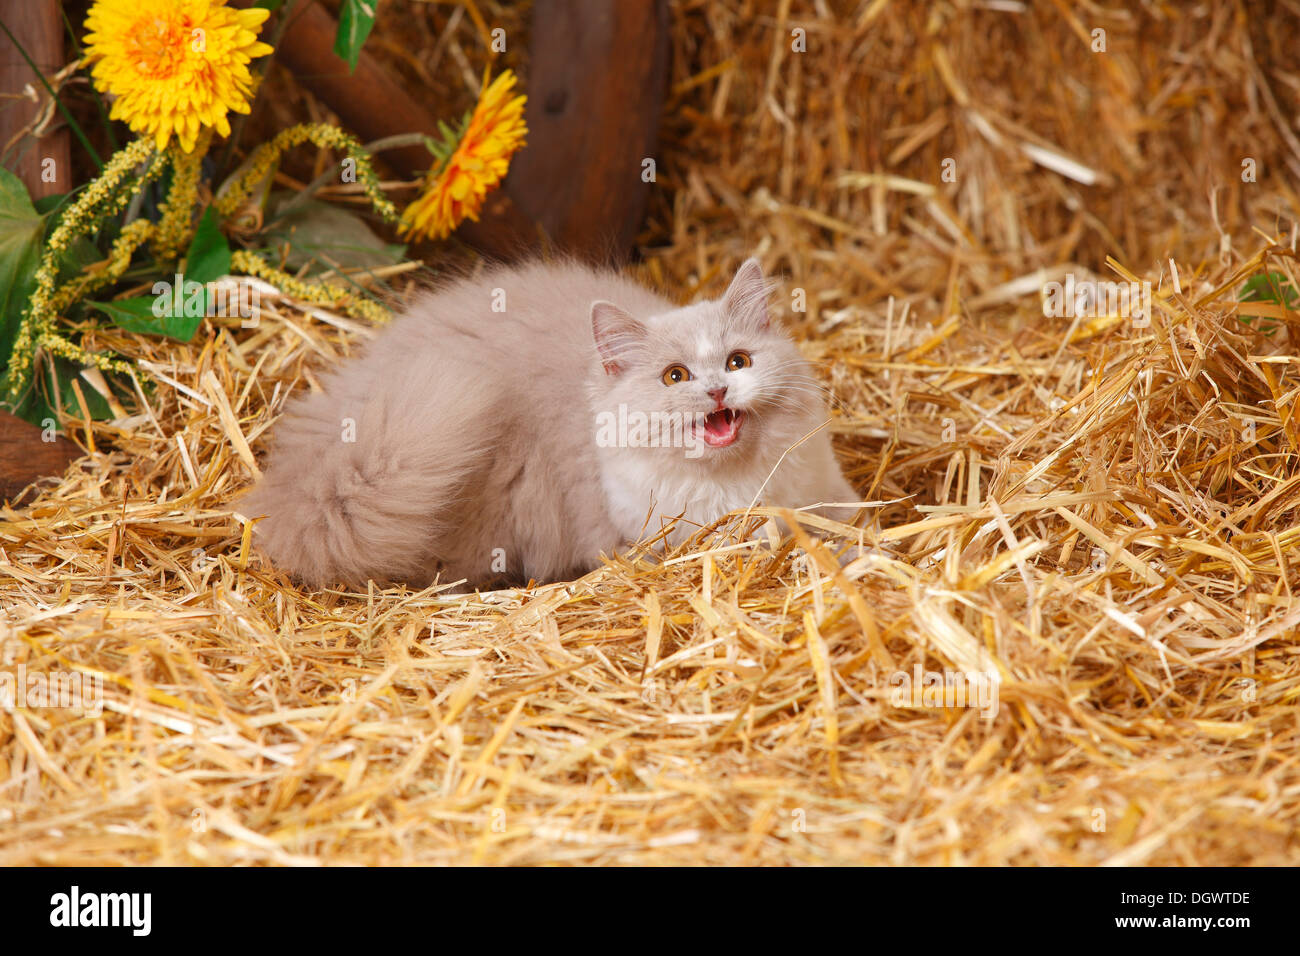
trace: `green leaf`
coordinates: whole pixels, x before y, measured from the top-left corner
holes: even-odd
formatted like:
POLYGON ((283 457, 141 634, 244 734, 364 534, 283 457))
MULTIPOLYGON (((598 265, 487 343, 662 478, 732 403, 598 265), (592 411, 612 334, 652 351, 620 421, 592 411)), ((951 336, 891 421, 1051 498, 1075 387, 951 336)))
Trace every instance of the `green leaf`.
POLYGON ((23 310, 29 301, 35 284, 35 274, 40 261, 44 228, 44 220, 33 205, 21 180, 7 169, 0 167, 0 366, 7 362, 18 332, 23 310))
MULTIPOLYGON (((69 415, 80 418, 81 410, 71 383, 79 374, 78 366, 62 358, 55 358, 52 371, 49 362, 43 361, 25 390, 14 403, 5 405, 16 416, 41 428, 58 422, 57 408, 69 415)), ((87 411, 94 420, 112 419, 113 413, 106 400, 82 379, 79 386, 86 403, 87 411)), ((8 375, 0 376, 0 395, 7 391, 8 375)))
POLYGON ((266 9, 273 13, 280 9, 284 5, 284 0, 257 0, 253 5, 254 7, 266 9))
POLYGON ((229 274, 231 266, 231 251, 227 240, 220 230, 215 209, 209 206, 201 218, 194 237, 186 254, 185 277, 201 283, 208 282, 229 274))
POLYGON ((44 216, 58 209, 70 197, 71 193, 61 193, 59 194, 51 194, 35 199, 33 204, 37 212, 44 216))
POLYGON ((343 0, 340 12, 339 24, 334 47, 334 52, 348 63, 350 71, 354 72, 360 52, 373 26, 378 0, 343 0))
MULTIPOLYGON (((1284 274, 1276 272, 1258 274, 1250 278, 1244 285, 1239 297, 1241 302, 1266 302, 1281 305, 1288 309, 1294 309, 1299 296, 1284 274)), ((1258 331, 1268 336, 1275 334, 1280 325, 1272 320, 1248 315, 1238 315, 1239 320, 1244 324, 1256 327, 1258 331)))
POLYGON ((373 233, 362 218, 345 209, 315 199, 299 203, 281 216, 277 211, 292 195, 278 192, 271 200, 272 220, 263 233, 268 248, 282 249, 287 243, 286 265, 292 272, 312 264, 318 264, 317 272, 338 266, 346 268, 372 268, 402 262, 405 246, 387 244, 373 233))
POLYGON ((1272 272, 1255 275, 1245 283, 1239 297, 1240 301, 1264 301, 1284 305, 1288 308, 1293 308, 1300 297, 1282 273, 1272 272))
POLYGON ((194 303, 192 308, 184 308, 188 303, 183 301, 178 315, 172 296, 172 287, 169 281, 165 292, 158 296, 146 296, 110 302, 86 301, 86 305, 105 314, 120 328, 134 333, 158 335, 184 342, 192 339, 208 310, 207 293, 204 289, 201 300, 194 303))
POLYGON ((59 258, 59 272, 81 272, 86 266, 103 261, 106 257, 86 236, 77 236, 67 247, 59 258))

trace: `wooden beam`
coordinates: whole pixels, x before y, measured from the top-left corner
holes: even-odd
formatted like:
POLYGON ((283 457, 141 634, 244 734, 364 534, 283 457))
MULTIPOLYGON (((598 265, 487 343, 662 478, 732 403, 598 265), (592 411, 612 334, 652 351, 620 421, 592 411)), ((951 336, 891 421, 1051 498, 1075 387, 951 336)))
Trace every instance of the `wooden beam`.
MULTIPOLYGON (((40 104, 48 101, 48 94, 26 60, 4 34, 0 32, 0 90, 7 94, 21 94, 29 84, 39 99, 18 98, 6 100, 0 112, 0 149, 4 150, 4 165, 21 179, 34 198, 70 191, 73 187, 71 180, 69 132, 58 118, 54 128, 39 140, 28 137, 10 145, 19 132, 35 119, 40 104)), ((27 54, 48 78, 64 67, 63 29, 58 0, 27 0, 22 3, 6 4, 3 15, 4 23, 27 54)))

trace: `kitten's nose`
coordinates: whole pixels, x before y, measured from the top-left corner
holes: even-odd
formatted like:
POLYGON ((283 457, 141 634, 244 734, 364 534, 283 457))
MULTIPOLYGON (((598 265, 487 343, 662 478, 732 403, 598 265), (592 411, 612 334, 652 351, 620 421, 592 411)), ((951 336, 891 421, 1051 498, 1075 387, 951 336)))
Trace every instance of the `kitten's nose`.
POLYGON ((718 388, 708 389, 705 393, 714 400, 720 408, 724 405, 723 400, 727 392, 727 386, 718 388))

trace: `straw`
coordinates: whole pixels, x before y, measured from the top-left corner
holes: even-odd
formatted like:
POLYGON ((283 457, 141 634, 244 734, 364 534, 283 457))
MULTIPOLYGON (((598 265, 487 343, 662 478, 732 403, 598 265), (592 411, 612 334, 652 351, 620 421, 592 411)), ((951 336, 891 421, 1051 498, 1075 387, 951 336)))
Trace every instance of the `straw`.
MULTIPOLYGON (((461 597, 435 589, 302 590, 252 550, 238 504, 287 398, 366 342, 366 330, 280 297, 252 329, 214 319, 191 345, 118 334, 112 344, 139 358, 142 405, 127 419, 91 424, 86 455, 19 507, 0 511, 0 670, 102 679, 103 714, 31 706, 0 715, 0 864, 845 864, 1280 865, 1300 860, 1299 657, 1300 435, 1294 415, 1297 315, 1281 302, 1240 302, 1244 282, 1267 272, 1295 279, 1293 145, 1284 132, 1297 87, 1283 39, 1295 31, 1210 5, 1074 14, 1067 4, 858 4, 836 23, 823 2, 728 5, 682 0, 673 5, 674 73, 655 199, 635 273, 681 297, 718 293, 737 264, 755 252, 782 283, 772 302, 836 395, 835 442, 847 473, 867 503, 857 527, 761 507, 721 522, 660 562, 634 550, 574 581, 461 597), (1043 288, 1065 279, 1152 282, 1152 314, 1043 315, 1043 288), (925 701, 926 676, 985 674, 997 711, 925 701), (783 516, 798 528, 785 538, 765 522, 783 516), (791 51, 793 28, 805 29, 808 53, 791 51), (1092 28, 1106 29, 1106 53, 1092 52, 1092 28), (1241 181, 1244 157, 1262 172, 1255 183, 1241 181)), ((438 4, 384 4, 374 48, 450 90, 477 51, 469 19, 438 4)), ((488 23, 514 8, 477 2, 488 23)))

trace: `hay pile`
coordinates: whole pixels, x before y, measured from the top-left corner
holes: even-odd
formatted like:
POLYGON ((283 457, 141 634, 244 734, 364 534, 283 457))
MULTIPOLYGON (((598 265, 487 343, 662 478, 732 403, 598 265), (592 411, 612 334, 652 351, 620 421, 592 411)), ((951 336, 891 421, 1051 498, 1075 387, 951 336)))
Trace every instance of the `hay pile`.
POLYGON ((286 393, 365 341, 365 327, 276 298, 251 331, 216 319, 206 340, 188 346, 124 340, 156 387, 137 413, 108 425, 70 425, 89 453, 56 484, 0 521, 0 668, 103 675, 103 716, 30 708, 0 718, 0 863, 942 863, 1283 864, 1300 859, 1299 605, 1292 596, 1300 552, 1295 313, 1275 303, 1240 303, 1242 283, 1267 271, 1295 283, 1296 82, 1276 46, 1298 18, 1283 5, 1123 13, 1069 5, 859 3, 755 4, 736 11, 685 0, 675 5, 675 91, 642 273, 679 293, 714 292, 748 252, 787 277, 777 306, 804 290, 809 311, 787 315, 840 398, 835 430, 850 476, 871 506, 858 530, 809 519, 794 540, 775 540, 739 516, 660 565, 630 554, 570 584, 452 599, 432 591, 300 592, 257 558, 234 508, 286 393), (1149 323, 1121 314, 1044 318, 1039 290, 1064 276, 1113 278, 1105 258, 1154 288, 1149 323), (898 705, 895 674, 992 670, 999 710, 898 705), (1093 27, 1107 29, 1107 53, 1088 50, 1093 27), (793 27, 805 28, 809 53, 790 52, 793 27), (1242 158, 1256 159, 1258 182, 1242 183, 1242 158), (956 182, 942 182, 942 159, 955 159, 956 182))

